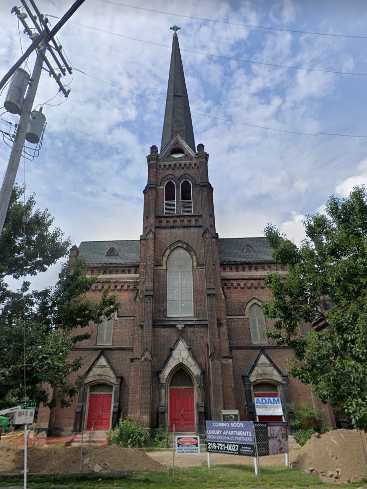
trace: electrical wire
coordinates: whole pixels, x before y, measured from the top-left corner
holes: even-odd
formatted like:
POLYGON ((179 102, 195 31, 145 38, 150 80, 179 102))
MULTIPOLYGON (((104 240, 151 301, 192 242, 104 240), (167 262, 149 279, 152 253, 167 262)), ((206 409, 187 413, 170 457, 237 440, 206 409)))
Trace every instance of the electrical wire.
MULTIPOLYGON (((181 48, 180 50, 195 54, 208 56, 213 58, 226 59, 233 61, 237 61, 248 64, 262 66, 267 68, 282 69, 306 72, 315 72, 331 74, 340 76, 361 77, 367 76, 367 72, 354 72, 319 68, 315 68, 308 66, 286 65, 285 64, 263 61, 247 58, 241 58, 241 57, 216 54, 205 51, 188 48, 181 48)), ((166 49, 171 49, 171 46, 161 43, 153 41, 140 39, 97 27, 74 22, 69 22, 80 27, 99 32, 116 36, 125 39, 165 48, 166 49)))
POLYGON ((40 107, 49 105, 49 102, 53 100, 59 96, 61 91, 60 89, 59 89, 56 94, 55 94, 49 98, 45 101, 36 105, 36 107, 40 107))
MULTIPOLYGON (((20 30, 20 24, 19 17, 17 21, 17 25, 19 40, 21 53, 23 56, 24 52, 23 47, 20 30)), ((28 75, 30 75, 31 71, 28 64, 28 59, 26 59, 25 62, 26 71, 28 72, 28 75)))
MULTIPOLYGON (((367 135, 360 135, 343 133, 322 131, 316 132, 304 132, 300 131, 277 128, 272 127, 268 126, 241 121, 239 124, 250 127, 284 134, 293 135, 307 136, 314 137, 336 137, 358 139, 367 139, 367 135)), ((193 112, 207 117, 211 119, 216 119, 221 120, 228 123, 232 123, 230 119, 217 116, 203 112, 201 112, 194 110, 193 112)))
POLYGON ((254 30, 268 31, 287 32, 300 35, 308 35, 337 38, 358 39, 367 39, 367 34, 355 34, 335 33, 295 29, 284 27, 273 27, 256 24, 251 24, 236 22, 232 22, 227 20, 187 15, 150 8, 132 5, 110 0, 98 0, 101 2, 111 4, 116 6, 128 8, 169 16, 182 18, 204 22, 216 23, 220 23, 233 26, 248 28, 254 30))

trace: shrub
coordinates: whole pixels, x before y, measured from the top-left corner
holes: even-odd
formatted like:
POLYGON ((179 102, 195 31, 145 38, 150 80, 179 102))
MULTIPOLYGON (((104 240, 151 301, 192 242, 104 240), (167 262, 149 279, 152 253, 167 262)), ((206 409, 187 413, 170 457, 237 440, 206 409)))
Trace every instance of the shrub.
POLYGON ((302 446, 308 441, 315 432, 313 429, 301 429, 299 430, 294 432, 294 435, 293 435, 298 444, 302 446))
POLYGON ((306 406, 295 410, 290 423, 292 429, 296 431, 302 430, 305 431, 311 430, 314 432, 323 432, 323 425, 321 417, 319 413, 310 407, 306 406))
POLYGON ((164 430, 160 429, 155 429, 157 430, 152 430, 151 435, 151 446, 155 448, 170 448, 168 432, 164 430))
POLYGON ((145 446, 149 444, 150 436, 149 430, 140 424, 134 421, 128 419, 124 419, 119 421, 118 425, 111 431, 111 442, 115 444, 119 445, 123 447, 133 448, 140 448, 145 446))

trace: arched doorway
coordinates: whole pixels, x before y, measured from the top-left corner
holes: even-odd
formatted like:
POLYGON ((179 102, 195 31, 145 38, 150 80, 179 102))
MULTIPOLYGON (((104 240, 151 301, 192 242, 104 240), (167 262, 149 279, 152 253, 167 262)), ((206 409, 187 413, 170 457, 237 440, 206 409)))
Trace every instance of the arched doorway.
POLYGON ((195 411, 194 388, 193 383, 191 378, 185 370, 181 368, 175 372, 171 380, 169 391, 169 427, 170 431, 181 432, 195 432, 195 411))
POLYGON ((87 426, 87 431, 94 431, 101 430, 106 431, 111 428, 112 400, 112 386, 107 384, 94 384, 89 387, 88 407, 87 426))

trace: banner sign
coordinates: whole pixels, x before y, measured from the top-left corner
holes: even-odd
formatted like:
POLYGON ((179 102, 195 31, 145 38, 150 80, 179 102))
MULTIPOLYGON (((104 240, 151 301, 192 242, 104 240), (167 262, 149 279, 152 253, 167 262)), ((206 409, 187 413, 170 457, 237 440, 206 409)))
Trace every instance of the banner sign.
POLYGON ((265 456, 279 454, 288 453, 288 427, 286 422, 266 423, 256 422, 255 427, 258 455, 261 456, 265 456))
POLYGON ((200 454, 200 440, 199 436, 195 435, 177 435, 175 438, 175 446, 176 454, 200 454))
POLYGON ((257 416, 282 416, 283 414, 281 399, 278 397, 255 397, 254 402, 255 400, 255 408, 257 416))
POLYGON ((35 409, 33 408, 31 409, 18 409, 15 414, 13 423, 17 425, 21 425, 32 424, 34 419, 35 409))
POLYGON ((251 421, 206 421, 207 448, 208 452, 217 453, 224 453, 238 455, 254 456, 255 452, 255 440, 254 423, 251 421))
POLYGON ((269 455, 288 453, 288 428, 287 423, 268 423, 269 452, 269 455))

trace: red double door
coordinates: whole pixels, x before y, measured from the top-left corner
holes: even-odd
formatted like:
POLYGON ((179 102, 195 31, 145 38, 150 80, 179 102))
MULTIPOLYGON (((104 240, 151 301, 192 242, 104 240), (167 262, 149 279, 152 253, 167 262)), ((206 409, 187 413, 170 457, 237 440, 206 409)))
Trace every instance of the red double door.
POLYGON ((169 421, 170 431, 181 432, 195 432, 195 420, 194 397, 194 391, 193 387, 171 387, 169 395, 169 421))
POLYGON ((87 431, 101 430, 105 431, 111 429, 111 417, 112 393, 90 393, 89 398, 88 410, 87 427, 87 431))

